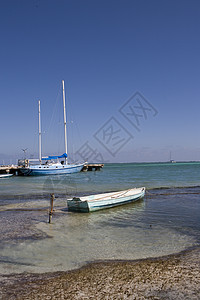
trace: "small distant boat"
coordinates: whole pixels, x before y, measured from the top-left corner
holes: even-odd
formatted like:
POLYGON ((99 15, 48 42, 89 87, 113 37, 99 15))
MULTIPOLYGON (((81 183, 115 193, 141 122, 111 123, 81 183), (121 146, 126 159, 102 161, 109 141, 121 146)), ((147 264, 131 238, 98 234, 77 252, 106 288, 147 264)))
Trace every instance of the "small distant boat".
POLYGON ((171 158, 171 150, 170 152, 170 158, 169 162, 172 163, 176 163, 176 161, 171 158))
POLYGON ((7 178, 13 176, 13 174, 0 174, 0 178, 7 178))
POLYGON ((67 200, 68 211, 81 212, 90 212, 113 207, 132 202, 136 201, 144 197, 145 193, 145 187, 141 187, 143 188, 135 188, 121 191, 117 192, 112 192, 101 194, 92 195, 76 198, 76 197, 67 200))

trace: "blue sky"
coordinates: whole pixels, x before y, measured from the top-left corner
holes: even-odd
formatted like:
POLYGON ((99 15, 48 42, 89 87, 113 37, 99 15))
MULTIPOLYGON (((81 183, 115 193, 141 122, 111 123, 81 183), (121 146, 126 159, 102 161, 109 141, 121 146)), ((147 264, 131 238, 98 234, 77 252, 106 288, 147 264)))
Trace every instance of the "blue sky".
POLYGON ((28 148, 27 155, 37 155, 38 143, 37 132, 38 128, 37 101, 41 99, 43 140, 42 154, 64 153, 63 143, 61 81, 65 80, 68 122, 68 137, 69 151, 74 159, 81 160, 84 156, 89 160, 102 160, 111 162, 152 161, 168 161, 170 150, 174 160, 200 160, 200 142, 198 138, 200 102, 200 1, 154 1, 88 0, 82 1, 54 0, 0 0, 0 35, 1 39, 0 54, 0 141, 0 161, 14 159, 23 156, 22 148, 28 148), (129 110, 131 106, 139 116, 139 130, 134 126, 136 121, 130 113, 123 115, 119 109, 125 105, 129 110), (146 105, 146 114, 136 108, 138 103, 146 105))

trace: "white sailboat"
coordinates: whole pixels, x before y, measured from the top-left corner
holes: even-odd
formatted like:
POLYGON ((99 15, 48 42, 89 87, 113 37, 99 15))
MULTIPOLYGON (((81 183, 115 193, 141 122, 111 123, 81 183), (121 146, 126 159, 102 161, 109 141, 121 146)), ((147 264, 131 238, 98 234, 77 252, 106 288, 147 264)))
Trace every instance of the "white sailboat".
POLYGON ((63 95, 63 99, 64 121, 64 131, 65 149, 65 153, 62 155, 58 156, 54 156, 42 157, 41 144, 41 126, 40 105, 40 99, 38 103, 39 109, 39 161, 40 163, 36 165, 30 165, 28 162, 28 165, 24 167, 20 168, 20 170, 22 174, 27 176, 32 175, 30 176, 45 175, 52 175, 69 174, 79 172, 81 171, 85 163, 77 164, 68 164, 67 159, 68 155, 67 154, 67 136, 66 115, 65 96, 64 83, 64 79, 62 82, 63 95), (64 159, 60 163, 59 159, 64 159))
POLYGON ((172 159, 171 150, 170 152, 170 158, 169 162, 172 163, 176 163, 176 161, 172 159))

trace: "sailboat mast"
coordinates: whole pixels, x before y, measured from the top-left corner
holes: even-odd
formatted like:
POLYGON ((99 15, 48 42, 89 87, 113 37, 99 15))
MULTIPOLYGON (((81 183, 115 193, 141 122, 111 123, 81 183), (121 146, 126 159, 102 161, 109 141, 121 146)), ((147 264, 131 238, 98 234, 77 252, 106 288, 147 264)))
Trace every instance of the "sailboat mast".
MULTIPOLYGON (((66 112, 65 99, 65 95, 64 84, 64 80, 62 80, 63 96, 63 102, 64 118, 64 134, 65 148, 65 152, 67 155, 67 133, 66 118, 66 112)), ((67 158, 65 158, 65 165, 67 162, 67 158)))
POLYGON ((39 158, 40 164, 42 160, 41 147, 41 122, 40 107, 40 99, 38 102, 39 116, 39 158))

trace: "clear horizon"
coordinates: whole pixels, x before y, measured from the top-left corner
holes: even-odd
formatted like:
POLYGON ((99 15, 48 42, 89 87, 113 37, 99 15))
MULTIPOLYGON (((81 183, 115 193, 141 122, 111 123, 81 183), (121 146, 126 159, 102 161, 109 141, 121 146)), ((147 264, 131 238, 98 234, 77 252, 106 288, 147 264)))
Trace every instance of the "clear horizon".
POLYGON ((15 163, 17 159, 24 156, 22 149, 27 149, 27 157, 38 155, 38 112, 37 101, 41 99, 42 133, 42 155, 64 154, 61 80, 65 79, 65 86, 67 106, 69 152, 74 160, 88 159, 105 162, 164 162, 172 159, 176 161, 200 161, 200 142, 196 134, 200 124, 199 112, 200 108, 199 96, 200 92, 199 80, 200 76, 200 5, 199 1, 160 1, 156 0, 126 1, 117 0, 101 1, 64 1, 42 0, 20 1, 8 0, 0 3, 1 44, 0 53, 0 97, 1 101, 0 120, 1 131, 0 164, 4 161, 15 163))

